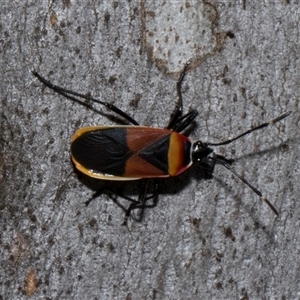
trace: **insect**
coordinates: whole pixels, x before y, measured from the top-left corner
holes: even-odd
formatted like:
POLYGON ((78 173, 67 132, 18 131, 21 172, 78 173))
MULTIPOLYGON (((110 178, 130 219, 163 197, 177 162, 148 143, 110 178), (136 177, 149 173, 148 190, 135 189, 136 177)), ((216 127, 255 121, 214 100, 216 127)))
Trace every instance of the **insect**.
POLYGON ((127 120, 133 125, 117 126, 95 126, 82 128, 76 131, 72 138, 71 145, 71 156, 76 168, 88 176, 103 180, 120 181, 141 180, 139 197, 135 199, 118 193, 108 188, 101 188, 87 203, 105 193, 112 194, 132 202, 128 207, 124 207, 118 201, 114 200, 125 212, 124 226, 133 210, 140 209, 140 214, 134 220, 141 221, 145 208, 151 208, 156 206, 158 202, 160 179, 179 175, 194 164, 200 166, 213 169, 216 164, 220 164, 229 170, 263 200, 277 216, 279 212, 263 194, 232 168, 229 160, 222 156, 214 154, 212 146, 227 145, 252 132, 276 123, 287 117, 291 112, 289 111, 270 121, 248 130, 235 137, 219 143, 211 143, 199 141, 194 142, 182 133, 192 122, 198 114, 195 109, 183 115, 183 104, 181 88, 188 67, 186 63, 176 85, 178 100, 172 113, 168 125, 164 128, 154 128, 142 126, 128 114, 110 103, 101 101, 85 95, 62 88, 53 84, 39 75, 36 71, 32 71, 33 75, 49 88, 66 97, 83 105, 90 107, 87 103, 83 102, 77 98, 89 100, 104 106, 108 109, 127 120), (153 185, 148 182, 153 179, 153 185))

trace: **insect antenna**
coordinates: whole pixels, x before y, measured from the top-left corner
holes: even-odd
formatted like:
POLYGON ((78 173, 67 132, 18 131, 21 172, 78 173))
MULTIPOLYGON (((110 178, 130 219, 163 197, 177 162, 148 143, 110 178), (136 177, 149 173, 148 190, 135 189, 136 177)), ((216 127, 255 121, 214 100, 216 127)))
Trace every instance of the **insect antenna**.
MULTIPOLYGON (((228 169, 230 171, 245 184, 260 197, 261 200, 265 201, 274 213, 278 216, 278 211, 268 199, 262 195, 262 193, 252 185, 243 177, 234 170, 226 160, 217 158, 216 156, 212 157, 208 157, 208 158, 221 165, 228 169)), ((249 134, 254 131, 264 128, 270 125, 274 125, 276 123, 287 117, 287 116, 291 114, 291 111, 289 111, 285 113, 276 118, 252 128, 237 136, 233 138, 231 138, 223 142, 217 143, 207 143, 208 146, 219 146, 229 144, 235 141, 240 138, 249 134)))
POLYGON ((262 193, 251 184, 243 177, 232 168, 229 163, 221 159, 219 159, 215 157, 208 157, 208 158, 221 165, 228 169, 230 171, 245 184, 260 197, 260 199, 264 201, 271 209, 276 215, 277 216, 279 215, 278 211, 268 199, 262 195, 262 193))
POLYGON ((273 125, 279 121, 285 118, 292 113, 289 111, 270 121, 259 125, 255 127, 250 129, 243 133, 233 138, 231 138, 223 142, 217 143, 207 143, 207 145, 212 146, 219 146, 229 144, 238 139, 244 136, 249 134, 254 131, 261 129, 270 125, 273 125))

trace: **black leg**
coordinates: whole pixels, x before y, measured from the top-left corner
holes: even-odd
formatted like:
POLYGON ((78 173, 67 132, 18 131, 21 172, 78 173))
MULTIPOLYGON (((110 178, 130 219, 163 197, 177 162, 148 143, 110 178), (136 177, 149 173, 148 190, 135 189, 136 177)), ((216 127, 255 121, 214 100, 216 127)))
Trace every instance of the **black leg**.
POLYGON ((176 132, 180 132, 184 130, 184 129, 188 127, 198 114, 199 113, 195 110, 191 111, 185 115, 178 118, 176 123, 170 129, 176 132))
POLYGON ((156 206, 158 201, 159 191, 159 180, 154 180, 153 185, 153 189, 150 196, 149 193, 149 189, 151 188, 149 179, 141 181, 140 191, 139 195, 138 200, 132 198, 105 187, 96 192, 89 200, 84 203, 87 205, 91 204, 89 203, 103 194, 103 193, 117 196, 132 203, 127 208, 120 203, 117 199, 111 198, 114 202, 117 205, 125 212, 125 216, 124 221, 121 225, 126 225, 130 215, 135 221, 139 222, 142 220, 145 207, 146 208, 152 208, 156 206), (131 211, 137 209, 141 209, 139 217, 135 217, 131 216, 131 215, 131 211), (148 204, 151 199, 152 203, 148 204))
POLYGON ((175 108, 171 114, 170 120, 168 125, 167 128, 176 132, 180 132, 184 130, 184 129, 188 127, 198 114, 199 113, 195 110, 191 111, 188 113, 184 115, 182 115, 183 109, 182 90, 181 92, 182 84, 186 71, 188 67, 189 63, 187 63, 184 67, 184 68, 180 75, 176 85, 177 91, 177 102, 175 108))
POLYGON ((37 73, 34 69, 31 73, 41 82, 49 88, 58 93, 72 100, 85 106, 90 107, 89 105, 69 95, 71 95, 85 99, 89 100, 104 106, 108 109, 114 112, 128 121, 134 125, 139 125, 137 121, 136 121, 126 113, 118 108, 114 105, 107 102, 104 102, 91 97, 86 95, 82 94, 54 85, 50 82, 37 73))
POLYGON ((178 119, 182 116, 183 105, 181 87, 182 89, 182 82, 183 82, 186 71, 189 65, 189 63, 187 63, 184 67, 184 68, 180 75, 176 85, 177 91, 177 102, 175 108, 171 114, 170 120, 168 125, 167 128, 168 129, 173 129, 174 125, 176 124, 178 119))
POLYGON ((147 197, 147 195, 149 187, 149 180, 145 180, 142 185, 138 200, 137 202, 133 202, 128 208, 125 214, 125 216, 124 221, 122 225, 126 225, 127 221, 131 214, 132 210, 137 209, 141 209, 140 214, 138 218, 134 219, 139 222, 142 221, 143 216, 145 208, 155 208, 158 202, 159 190, 159 180, 154 180, 153 187, 153 191, 151 195, 147 197), (149 200, 153 200, 151 204, 147 204, 147 200, 148 202, 149 200))

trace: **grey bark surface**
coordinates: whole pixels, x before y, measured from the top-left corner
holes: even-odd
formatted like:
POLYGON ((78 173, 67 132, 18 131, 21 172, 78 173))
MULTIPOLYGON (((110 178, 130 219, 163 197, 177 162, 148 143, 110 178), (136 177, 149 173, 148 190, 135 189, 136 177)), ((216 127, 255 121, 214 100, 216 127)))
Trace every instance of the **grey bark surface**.
MULTIPOLYGON (((217 51, 187 73, 183 86, 185 111, 195 108, 200 112, 194 130, 190 135, 191 139, 216 142, 224 140, 290 110, 292 115, 276 125, 257 132, 230 145, 219 148, 215 151, 235 160, 234 168, 263 192, 279 211, 278 217, 252 192, 221 166, 216 167, 213 179, 203 180, 195 168, 178 177, 163 181, 158 206, 145 212, 143 222, 139 223, 129 220, 128 227, 121 226, 125 214, 105 195, 85 207, 84 203, 102 183, 85 178, 74 171, 70 158, 70 139, 75 130, 84 126, 117 124, 104 108, 101 116, 46 89, 29 72, 33 68, 58 85, 111 102, 130 114, 141 124, 156 127, 165 127, 176 101, 176 76, 166 76, 153 61, 143 42, 142 1, 82 1, 78 3, 67 1, 13 1, 1 4, 1 17, 0 187, 0 242, 1 264, 0 271, 0 299, 26 299, 32 293, 32 299, 298 299, 300 295, 300 277, 299 130, 300 62, 299 27, 300 9, 297 1, 218 1, 213 3, 217 13, 216 32, 231 32, 217 51), (28 274, 36 274, 29 285, 28 274)), ((138 187, 136 183, 113 183, 116 188, 136 196, 138 187)))

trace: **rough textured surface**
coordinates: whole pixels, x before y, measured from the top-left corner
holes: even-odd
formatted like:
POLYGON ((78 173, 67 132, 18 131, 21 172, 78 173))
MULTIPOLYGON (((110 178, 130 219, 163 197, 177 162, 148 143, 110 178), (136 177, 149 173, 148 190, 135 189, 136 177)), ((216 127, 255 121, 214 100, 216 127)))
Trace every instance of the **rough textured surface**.
POLYGON ((193 0, 184 2, 180 1, 163 1, 159 2, 151 1, 141 1, 142 26, 143 38, 145 47, 150 58, 155 62, 157 67, 166 74, 179 73, 183 65, 189 60, 190 67, 194 67, 202 62, 209 56, 214 54, 224 41, 225 33, 215 32, 218 13, 216 7, 204 1, 193 0))
MULTIPOLYGON (((231 32, 221 50, 188 73, 183 86, 185 109, 196 108, 200 111, 196 128, 190 135, 196 140, 220 141, 263 121, 268 120, 288 110, 294 111, 291 116, 275 126, 256 133, 227 147, 219 147, 218 152, 235 159, 236 169, 262 190, 280 211, 279 218, 247 188, 221 167, 217 167, 212 180, 201 180, 197 171, 191 170, 182 176, 164 181, 158 208, 146 211, 143 223, 129 222, 128 228, 119 225, 123 220, 123 212, 105 196, 85 207, 84 203, 91 195, 97 183, 74 173, 69 154, 70 137, 77 128, 86 125, 115 124, 113 119, 95 113, 71 102, 44 88, 30 73, 30 68, 34 68, 55 83, 83 93, 91 92, 94 97, 112 102, 131 114, 140 124, 164 127, 173 108, 176 95, 174 78, 167 77, 159 71, 144 47, 141 8, 140 2, 83 1, 79 4, 64 0, 57 2, 45 1, 7 2, 1 5, 1 64, 0 141, 0 212, 1 236, 0 299, 25 299, 29 286, 28 273, 34 272, 36 278, 30 280, 34 299, 295 299, 299 297, 300 285, 300 267, 298 263, 300 249, 299 162, 299 20, 299 6, 297 1, 217 1, 217 32, 231 32)), ((116 188, 124 189, 123 183, 115 183, 116 188)))

